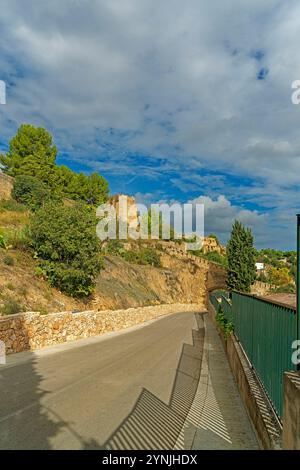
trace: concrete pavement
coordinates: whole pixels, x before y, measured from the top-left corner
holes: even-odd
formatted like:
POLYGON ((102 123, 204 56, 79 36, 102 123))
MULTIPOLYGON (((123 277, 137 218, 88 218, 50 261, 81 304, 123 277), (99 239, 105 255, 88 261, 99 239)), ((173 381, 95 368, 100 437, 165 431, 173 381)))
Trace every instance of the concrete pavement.
POLYGON ((206 315, 188 312, 169 315, 144 326, 121 334, 111 334, 106 338, 96 338, 39 354, 29 352, 9 357, 9 366, 0 366, 0 449, 109 449, 238 448, 256 449, 258 444, 230 372, 220 340, 206 315))

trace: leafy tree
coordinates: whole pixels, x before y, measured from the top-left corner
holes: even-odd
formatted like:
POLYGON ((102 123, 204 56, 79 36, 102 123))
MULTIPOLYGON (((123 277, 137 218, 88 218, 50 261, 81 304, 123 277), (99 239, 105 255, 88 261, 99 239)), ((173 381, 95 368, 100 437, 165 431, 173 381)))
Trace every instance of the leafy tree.
POLYGON ((25 175, 19 175, 15 178, 13 187, 12 196, 17 202, 24 204, 33 211, 35 211, 41 207, 45 203, 51 199, 51 193, 48 187, 41 181, 34 177, 25 175))
POLYGON ((227 284, 230 290, 236 290, 244 292, 250 292, 250 288, 256 278, 255 263, 255 253, 253 245, 253 236, 251 230, 243 226, 242 223, 236 220, 233 225, 230 239, 227 246, 228 274, 227 284))
POLYGON ((287 267, 275 268, 277 267, 271 267, 268 272, 268 278, 271 283, 277 286, 286 286, 292 283, 293 281, 292 277, 291 276, 287 267))
POLYGON ((0 155, 0 161, 4 172, 15 177, 21 175, 33 177, 44 183, 60 198, 67 197, 93 205, 98 205, 106 201, 108 196, 109 191, 108 184, 104 177, 95 172, 90 175, 86 175, 82 173, 76 173, 64 165, 58 166, 55 162, 57 153, 57 149, 53 144, 51 135, 46 129, 27 124, 22 124, 15 135, 10 142, 9 149, 6 155, 0 155))
POLYGON ((96 226, 97 222, 92 209, 85 205, 80 203, 70 206, 50 202, 42 207, 32 218, 30 230, 33 247, 39 260, 40 272, 49 280, 50 284, 75 297, 83 297, 92 293, 96 278, 102 266, 99 250, 99 241, 96 235, 96 226))
POLYGON ((46 129, 27 124, 23 124, 19 128, 16 135, 11 139, 9 146, 9 150, 7 154, 0 157, 0 162, 3 166, 3 171, 11 176, 26 175, 35 177, 51 186, 55 185, 55 161, 57 153, 57 149, 53 144, 51 135, 46 129))
POLYGON ((98 205, 106 202, 108 196, 109 190, 107 181, 102 176, 95 172, 88 176, 82 173, 77 174, 73 173, 72 177, 65 172, 65 181, 67 181, 65 188, 65 195, 66 195, 75 200, 80 200, 88 204, 94 205, 98 205))

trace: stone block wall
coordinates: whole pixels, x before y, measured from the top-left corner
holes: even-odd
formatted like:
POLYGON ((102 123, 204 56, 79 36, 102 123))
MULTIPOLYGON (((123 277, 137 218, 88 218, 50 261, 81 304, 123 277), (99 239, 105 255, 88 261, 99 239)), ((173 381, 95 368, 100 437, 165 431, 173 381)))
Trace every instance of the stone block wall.
POLYGON ((91 311, 74 313, 68 312, 55 313, 46 315, 42 315, 38 313, 31 312, 3 317, 0 318, 0 338, 5 344, 7 353, 19 352, 30 349, 36 349, 62 343, 73 340, 85 338, 134 326, 161 316, 173 313, 192 311, 199 311, 202 307, 197 304, 168 304, 166 305, 151 306, 121 310, 91 311))

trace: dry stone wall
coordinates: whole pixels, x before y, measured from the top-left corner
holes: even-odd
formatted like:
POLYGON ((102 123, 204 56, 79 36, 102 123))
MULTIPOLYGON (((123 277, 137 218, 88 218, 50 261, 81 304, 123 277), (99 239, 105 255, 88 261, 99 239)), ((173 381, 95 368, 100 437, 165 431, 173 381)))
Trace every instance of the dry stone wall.
POLYGON ((150 306, 138 308, 131 308, 123 310, 89 311, 75 313, 65 312, 43 315, 33 312, 29 312, 0 318, 0 340, 4 342, 7 353, 19 352, 30 349, 35 349, 93 336, 100 335, 104 333, 120 330, 140 324, 147 321, 155 319, 161 316, 173 313, 202 310, 204 306, 197 304, 172 304, 170 305, 164 305, 150 306))

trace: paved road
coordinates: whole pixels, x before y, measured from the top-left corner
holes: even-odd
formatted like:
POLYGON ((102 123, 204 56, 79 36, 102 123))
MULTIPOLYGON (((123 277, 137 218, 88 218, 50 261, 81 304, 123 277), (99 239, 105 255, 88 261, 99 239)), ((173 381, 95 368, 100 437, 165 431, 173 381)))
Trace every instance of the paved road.
POLYGON ((107 449, 238 448, 258 449, 254 434, 232 378, 218 338, 205 315, 189 313, 175 314, 162 318, 134 331, 76 343, 54 349, 51 353, 22 353, 10 358, 8 366, 0 366, 0 449, 107 449), (211 350, 216 352, 209 356, 211 350))

